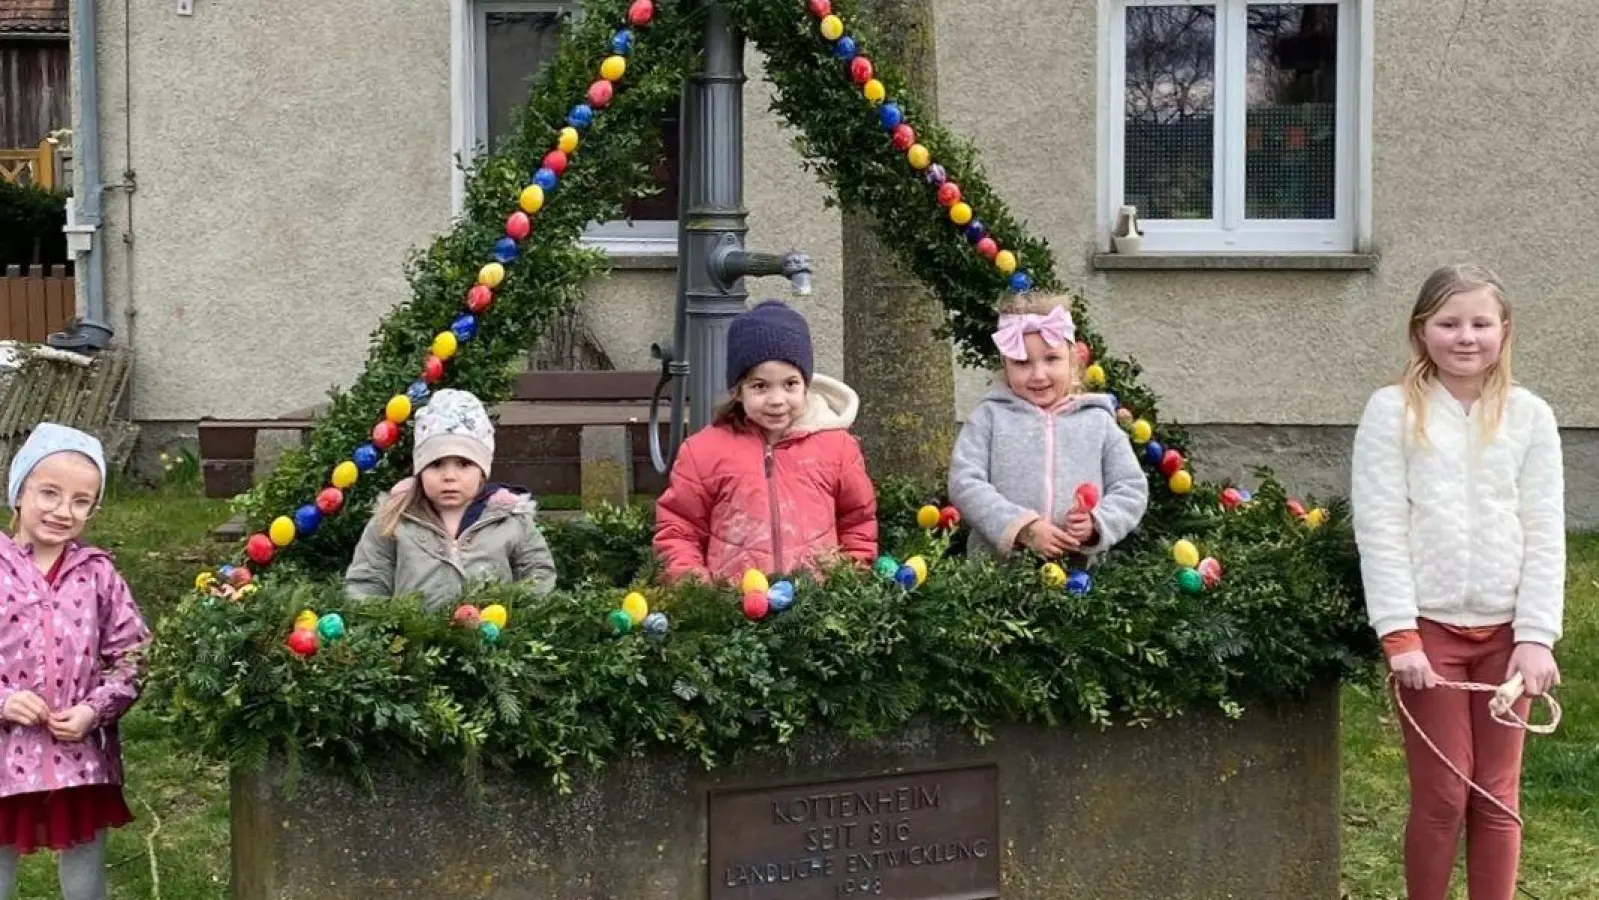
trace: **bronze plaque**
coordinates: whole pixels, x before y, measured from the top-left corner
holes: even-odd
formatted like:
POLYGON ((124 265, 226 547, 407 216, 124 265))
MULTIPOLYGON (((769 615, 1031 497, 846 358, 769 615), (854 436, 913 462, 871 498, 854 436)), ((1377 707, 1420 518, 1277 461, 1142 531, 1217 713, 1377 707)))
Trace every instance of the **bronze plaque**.
POLYGON ((839 900, 863 896, 899 900, 981 900, 999 897, 998 770, 991 765, 906 772, 881 777, 752 789, 715 791, 709 795, 708 851, 711 900, 839 900))

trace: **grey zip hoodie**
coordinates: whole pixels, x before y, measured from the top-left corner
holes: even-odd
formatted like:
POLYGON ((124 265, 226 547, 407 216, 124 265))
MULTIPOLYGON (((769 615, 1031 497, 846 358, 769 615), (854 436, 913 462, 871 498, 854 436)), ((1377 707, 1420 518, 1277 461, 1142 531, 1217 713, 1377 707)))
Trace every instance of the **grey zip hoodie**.
POLYGON ((1101 501, 1093 513, 1098 540, 1083 551, 1096 554, 1114 545, 1136 528, 1150 499, 1148 483, 1127 435, 1118 424, 1110 397, 1100 394, 1074 395, 1050 410, 1043 409, 1003 387, 989 393, 976 407, 958 436, 949 471, 949 497, 973 532, 968 547, 973 554, 1010 554, 1020 530, 1033 521, 1045 518, 1058 527, 1064 526, 1078 484, 1090 481, 1101 489, 1101 501))

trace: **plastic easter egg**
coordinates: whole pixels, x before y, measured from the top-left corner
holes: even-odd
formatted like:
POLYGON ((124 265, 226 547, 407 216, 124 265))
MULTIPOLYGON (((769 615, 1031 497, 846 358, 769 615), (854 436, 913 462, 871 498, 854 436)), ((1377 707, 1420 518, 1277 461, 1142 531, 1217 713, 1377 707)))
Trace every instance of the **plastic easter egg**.
POLYGON ((287 645, 290 650, 301 657, 308 658, 315 655, 319 648, 319 640, 316 632, 311 629, 293 631, 287 641, 287 645))
POLYGON ((1194 484, 1192 474, 1186 470, 1180 470, 1171 475, 1168 480, 1168 486, 1172 492, 1181 495, 1191 493, 1194 484))
POLYGON ((863 95, 868 101, 875 104, 880 103, 886 98, 886 88, 881 80, 873 78, 865 82, 862 89, 863 95))
POLYGON ((293 517, 293 521, 296 532, 301 535, 308 535, 314 533, 322 522, 322 514, 315 504, 306 504, 297 509, 293 517))
POLYGON ((879 111, 879 122, 882 128, 891 131, 899 126, 903 121, 903 111, 897 104, 890 102, 883 105, 879 111))
POLYGON ((405 422, 410 418, 413 408, 409 397, 403 394, 396 394, 390 398, 385 407, 385 415, 388 421, 398 424, 405 422))
POLYGON ((441 380, 444 374, 445 367, 442 359, 430 353, 425 359, 422 369, 423 380, 429 384, 434 384, 441 380))
POLYGON ((1316 508, 1308 511, 1304 517, 1304 521, 1307 527, 1311 529, 1315 529, 1321 527, 1327 520, 1328 514, 1326 510, 1321 508, 1316 508))
POLYGON ((518 257, 518 248, 515 240, 507 236, 499 239, 496 243, 493 253, 496 261, 503 265, 513 262, 518 257))
POLYGON ((1174 560, 1180 567, 1191 568, 1197 566, 1200 560, 1200 556, 1196 547, 1190 540, 1182 539, 1175 542, 1172 546, 1171 551, 1174 560))
POLYGON ((246 554, 251 560, 259 565, 265 565, 271 562, 275 554, 274 544, 266 534, 256 533, 249 538, 246 545, 246 554))
POLYGON ((394 445, 400 437, 399 427, 394 423, 385 419, 374 426, 371 434, 372 444, 381 450, 386 450, 394 445))
POLYGON ((1039 568, 1039 577, 1044 585, 1053 589, 1059 589, 1067 584, 1067 574, 1061 566, 1053 562, 1046 562, 1039 568))
POLYGON ((1207 557, 1198 563, 1197 570, 1203 578, 1205 588, 1214 588, 1219 584, 1222 578, 1222 568, 1218 560, 1212 557, 1207 557))
POLYGON ((792 586, 787 582, 777 582, 767 594, 770 609, 774 612, 782 612, 791 607, 794 601, 792 586), (789 586, 787 590, 778 589, 785 585, 789 586))
POLYGON ((522 210, 530 215, 539 212, 544 204, 544 189, 536 184, 530 184, 521 191, 518 202, 522 210))
POLYGON ((489 621, 483 621, 480 626, 479 629, 483 641, 490 644, 497 643, 502 634, 502 628, 494 623, 489 621))
POLYGON ((910 557, 904 561, 904 566, 910 568, 915 572, 917 579, 916 584, 919 586, 927 581, 928 573, 928 567, 923 557, 918 555, 910 557))
POLYGON ((478 276, 478 283, 492 289, 498 286, 503 281, 505 274, 504 266, 496 262, 486 264, 480 268, 478 276))
POLYGON ((1134 443, 1144 444, 1149 442, 1153 436, 1153 426, 1147 420, 1141 419, 1137 419, 1132 424, 1130 434, 1131 438, 1134 443))
POLYGON ((451 323, 451 330, 457 337, 458 341, 469 341, 477 335, 478 323, 476 317, 470 313, 462 313, 451 323))
POLYGON ((602 109, 608 106, 614 96, 614 87, 611 81, 600 79, 591 83, 586 94, 589 104, 596 109, 602 109))
POLYGON ((430 348, 434 356, 441 360, 447 360, 454 356, 459 346, 459 340, 452 331, 445 330, 438 333, 435 337, 430 348))
POLYGON ((430 395, 431 391, 426 382, 421 379, 416 379, 407 389, 406 394, 411 400, 414 405, 420 405, 426 402, 430 395))
POLYGON ((1086 570, 1076 570, 1070 573, 1066 583, 1066 590, 1070 593, 1076 595, 1084 595, 1090 592, 1092 588, 1092 577, 1086 570))
POLYGON ((498 628, 503 629, 507 626, 508 614, 507 608, 500 604, 492 604, 482 609, 480 616, 482 622, 494 624, 498 628))
POLYGON ((770 586, 767 578, 760 570, 751 568, 746 571, 741 582, 741 588, 744 593, 756 592, 764 594, 768 591, 770 586))
POLYGON ((973 215, 973 211, 971 207, 964 202, 957 202, 948 208, 948 217, 951 222, 957 225, 963 225, 970 221, 973 215))
POLYGON ((834 54, 839 60, 851 61, 859 54, 859 48, 857 42, 851 37, 846 35, 839 38, 834 45, 834 54))
POLYGON ((918 584, 918 580, 916 570, 909 566, 903 564, 899 566, 894 575, 895 582, 902 588, 908 591, 914 589, 918 584))
POLYGON ((208 590, 215 585, 217 580, 215 574, 209 571, 203 571, 198 573, 194 581, 195 589, 203 592, 208 590))
POLYGON ((946 530, 951 530, 959 526, 961 522, 961 516, 959 510, 953 506, 945 506, 940 511, 938 526, 946 530))
POLYGON ((891 556, 884 555, 879 557, 875 562, 873 567, 875 574, 884 579, 889 580, 893 579, 899 568, 899 562, 891 556))
POLYGON ((343 637, 346 632, 345 622, 339 613, 329 613, 320 617, 316 626, 318 634, 324 639, 330 642, 335 641, 343 637))
POLYGON ((298 614, 294 622, 294 630, 314 630, 319 624, 320 618, 315 612, 309 609, 305 609, 298 614))
POLYGON ((964 230, 964 235, 969 242, 976 245, 985 238, 989 236, 986 224, 975 218, 972 222, 968 223, 964 230))
POLYGON ((843 35, 844 29, 843 21, 836 15, 828 14, 822 18, 819 24, 819 32, 826 40, 833 41, 837 40, 843 35))
POLYGON ((601 63, 600 74, 605 80, 614 82, 621 79, 626 71, 626 58, 621 55, 613 55, 608 57, 601 63))
POLYGON ((628 8, 628 22, 635 27, 645 27, 652 21, 655 10, 652 0, 635 0, 628 8))
POLYGON ((356 466, 362 471, 369 471, 376 467, 381 457, 380 451, 371 444, 362 444, 352 453, 352 458, 356 466))
POLYGON ((558 135, 557 146, 562 152, 570 155, 578 149, 580 142, 580 137, 577 129, 568 126, 562 128, 558 135))
POLYGON ((917 521, 918 527, 925 529, 930 529, 937 526, 940 518, 940 511, 938 507, 931 505, 925 505, 920 507, 917 513, 917 521))
POLYGON ((960 201, 962 197, 962 193, 958 184, 952 181, 947 181, 937 190, 937 199, 940 204, 947 207, 952 206, 960 201))
POLYGON ((939 163, 934 162, 929 164, 923 174, 924 179, 926 183, 935 187, 944 183, 948 177, 946 169, 939 163))
POLYGON ((895 149, 905 153, 917 140, 916 132, 910 125, 902 123, 891 131, 891 142, 895 149))
POLYGON ((608 614, 607 621, 613 632, 619 635, 629 633, 633 627, 633 621, 627 613, 620 609, 615 609, 608 614))
POLYGON ((1162 456, 1160 462, 1160 469, 1162 473, 1169 476, 1182 469, 1184 465, 1184 459, 1182 455, 1179 451, 1172 449, 1168 449, 1162 456))
POLYGON ((279 516, 270 523, 268 534, 272 543, 279 547, 287 546, 295 539, 295 527, 293 521, 288 516, 279 516))
POLYGON ((1223 507, 1228 510, 1236 510, 1243 502, 1242 494, 1236 487, 1229 487, 1222 490, 1219 497, 1220 502, 1223 507))
POLYGON ((560 176, 553 170, 542 166, 534 172, 533 182, 541 188, 547 193, 553 191, 558 185, 560 176))
POLYGON ((851 79, 855 84, 863 86, 874 78, 874 68, 869 58, 862 56, 856 56, 850 63, 850 73, 851 79))
POLYGON ((1131 410, 1124 407, 1117 408, 1116 416, 1119 423, 1125 426, 1130 427, 1134 420, 1134 416, 1131 410))
POLYGON ((1104 368, 1096 363, 1090 365, 1085 369, 1083 377, 1085 385, 1092 389, 1097 389, 1104 386, 1106 382, 1106 374, 1104 368))
POLYGON ((642 625, 643 629, 647 634, 658 636, 666 634, 669 629, 669 621, 667 616, 660 612, 652 612, 644 618, 642 625))
POLYGON ((636 624, 642 622, 650 612, 646 597, 640 592, 630 592, 624 597, 622 608, 636 624))
POLYGON ((1033 283, 1030 275, 1024 272, 1017 272, 1011 276, 1010 283, 1010 290, 1015 293, 1024 293, 1032 289, 1033 283))
POLYGON ((745 616, 752 621, 762 620, 770 610, 770 601, 766 592, 762 591, 748 591, 743 594, 742 609, 745 616))
POLYGON ((1291 498, 1286 501, 1286 507, 1289 512, 1297 518, 1304 519, 1306 515, 1306 510, 1301 501, 1295 498, 1291 498))
POLYGON ((455 610, 452 616, 452 623, 459 627, 476 628, 481 622, 481 611, 473 604, 461 604, 455 610))
POLYGON ((1178 587, 1185 593, 1196 594, 1204 591, 1204 583, 1203 576, 1194 568, 1185 568, 1178 573, 1178 587))
POLYGON ((1014 253, 1008 250, 1000 250, 994 257, 995 265, 1002 274, 1008 275, 1015 271, 1017 264, 1017 259, 1014 253))
POLYGON ((1077 485, 1074 490, 1074 497, 1078 506, 1089 513, 1096 509, 1101 497, 1101 492, 1099 486, 1092 482, 1084 482, 1077 485))
POLYGON ((975 248, 979 255, 986 259, 994 260, 999 252, 997 243, 990 237, 985 236, 979 239, 976 243, 975 248))
POLYGON ((919 170, 927 168, 931 163, 930 153, 924 145, 918 143, 912 145, 906 152, 907 161, 912 167, 919 170))
POLYGON ((830 0, 809 0, 808 7, 811 15, 819 19, 824 18, 832 13, 830 0))
POLYGON ((592 108, 585 104, 577 104, 570 110, 567 120, 569 124, 576 129, 586 129, 592 122, 594 114, 592 108))
POLYGON ((468 292, 466 300, 467 309, 477 312, 487 309, 493 303, 494 295, 492 290, 482 285, 474 285, 468 292))
POLYGON ((1144 458, 1146 463, 1153 466, 1159 466, 1165 454, 1165 448, 1159 441, 1151 440, 1146 443, 1144 454, 1144 458))

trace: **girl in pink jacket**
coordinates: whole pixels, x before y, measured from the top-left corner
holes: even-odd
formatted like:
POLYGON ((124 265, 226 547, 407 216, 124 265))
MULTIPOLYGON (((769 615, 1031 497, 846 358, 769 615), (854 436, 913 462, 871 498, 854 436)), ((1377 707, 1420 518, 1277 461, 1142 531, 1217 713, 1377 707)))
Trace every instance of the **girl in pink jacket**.
POLYGON ((668 581, 695 575, 703 580, 737 581, 751 568, 770 574, 812 569, 842 555, 869 565, 877 555, 876 497, 857 440, 847 432, 858 410, 858 396, 843 383, 813 372, 813 351, 807 323, 799 313, 776 300, 761 303, 731 321, 727 339, 727 377, 731 397, 717 415, 715 423, 684 441, 675 461, 667 490, 659 497, 654 547, 664 563, 668 581))
POLYGON ((148 630, 127 586, 107 554, 77 540, 103 497, 106 471, 101 443, 87 433, 45 422, 35 429, 12 462, 7 488, 15 537, 0 533, 0 781, 0 897, 12 896, 20 857, 43 847, 59 851, 60 882, 65 900, 105 900, 106 830, 133 821, 121 791, 122 767, 116 723, 138 697, 148 630))

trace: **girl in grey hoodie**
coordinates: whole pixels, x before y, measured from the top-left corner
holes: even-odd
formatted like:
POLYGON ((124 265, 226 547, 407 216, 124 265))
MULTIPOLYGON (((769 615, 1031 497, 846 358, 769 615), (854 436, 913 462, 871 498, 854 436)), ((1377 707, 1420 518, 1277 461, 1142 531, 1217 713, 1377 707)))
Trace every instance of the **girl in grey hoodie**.
POLYGON ((1074 327, 1067 297, 1033 294, 1020 298, 1020 305, 1002 313, 994 339, 1003 358, 1005 386, 988 393, 966 421, 957 440, 949 471, 949 496, 971 528, 970 552, 1005 556, 1021 545, 1050 560, 1071 553, 1098 554, 1122 540, 1138 525, 1149 501, 1148 483, 1129 439, 1117 421, 1114 402, 1108 395, 1079 393, 1074 327))

